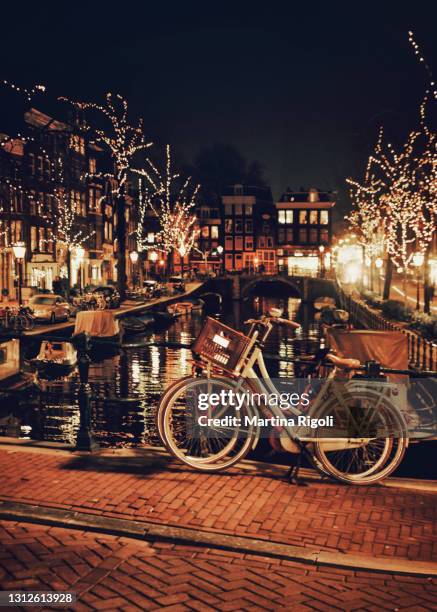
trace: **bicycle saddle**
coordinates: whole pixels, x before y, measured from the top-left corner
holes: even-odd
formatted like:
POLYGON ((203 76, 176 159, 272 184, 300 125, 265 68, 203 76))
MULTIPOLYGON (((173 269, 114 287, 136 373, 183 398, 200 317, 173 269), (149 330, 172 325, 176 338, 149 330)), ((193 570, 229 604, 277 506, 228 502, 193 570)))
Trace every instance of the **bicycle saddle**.
POLYGON ((361 364, 359 360, 351 358, 341 358, 331 353, 329 353, 325 358, 336 366, 336 367, 352 369, 360 367, 361 364))

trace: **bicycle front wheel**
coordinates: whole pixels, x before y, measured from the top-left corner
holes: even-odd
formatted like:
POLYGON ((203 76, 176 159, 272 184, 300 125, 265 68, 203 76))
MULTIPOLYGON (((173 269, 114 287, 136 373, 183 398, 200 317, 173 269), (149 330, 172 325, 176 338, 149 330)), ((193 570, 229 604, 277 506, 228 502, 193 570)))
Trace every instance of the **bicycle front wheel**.
POLYGON ((172 455, 184 463, 198 470, 210 472, 221 471, 230 467, 245 457, 251 448, 257 433, 256 425, 247 424, 247 417, 252 416, 252 412, 245 402, 238 410, 236 405, 230 405, 227 400, 217 403, 217 397, 230 397, 229 393, 242 392, 235 381, 219 377, 213 378, 192 378, 185 381, 180 385, 175 385, 172 393, 166 393, 158 408, 157 418, 163 443, 172 455))
POLYGON ((406 424, 402 414, 387 397, 382 398, 380 394, 368 391, 345 393, 339 403, 338 398, 333 398, 325 405, 326 414, 332 414, 336 423, 336 438, 326 430, 318 430, 317 436, 319 439, 314 444, 315 457, 320 461, 323 471, 337 479, 348 484, 367 485, 380 481, 388 477, 400 464, 408 446, 408 437, 406 424))

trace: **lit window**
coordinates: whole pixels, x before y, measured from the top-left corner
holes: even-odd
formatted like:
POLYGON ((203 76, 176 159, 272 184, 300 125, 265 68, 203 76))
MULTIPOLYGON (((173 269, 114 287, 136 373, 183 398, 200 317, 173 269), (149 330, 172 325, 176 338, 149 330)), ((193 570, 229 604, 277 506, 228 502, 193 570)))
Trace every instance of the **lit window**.
POLYGON ((232 219, 226 219, 225 222, 225 233, 232 233, 233 226, 233 222, 232 219))
POLYGON ((245 250, 253 250, 253 238, 251 237, 246 237, 245 240, 245 250))
POLYGON ((304 244, 302 243, 307 243, 307 230, 305 229, 300 229, 299 232, 299 243, 304 244))
POLYGON ((325 225, 327 225, 329 221, 329 214, 327 210, 324 210, 320 211, 320 224, 325 225))
POLYGON ((311 210, 310 213, 310 224, 314 225, 318 223, 318 211, 316 210, 311 210))
POLYGON ((243 225, 242 221, 238 221, 238 219, 235 223, 235 233, 243 233, 243 225))
POLYGON ((209 236, 209 226, 203 226, 201 230, 201 236, 204 238, 208 238, 209 236))
POLYGON ((252 233, 253 231, 253 224, 252 220, 246 220, 245 223, 245 232, 248 233, 252 233))
POLYGON ((246 205, 245 208, 245 214, 247 215, 251 215, 252 213, 252 205, 246 205))
POLYGON ((228 252, 229 251, 233 250, 233 239, 230 237, 226 237, 225 240, 225 248, 228 252))
POLYGON ((308 222, 308 211, 306 210, 302 210, 300 211, 299 212, 299 224, 307 224, 308 222))
POLYGON ((94 158, 90 158, 89 161, 89 172, 92 174, 96 174, 96 159, 94 158))
POLYGON ((225 215, 232 215, 233 213, 233 208, 231 204, 226 204, 225 207, 225 215))
POLYGON ((310 229, 309 236, 309 242, 312 244, 316 244, 318 241, 318 233, 317 229, 310 229))
POLYGON ((219 230, 218 226, 211 226, 211 238, 213 239, 217 239, 219 236, 219 230))

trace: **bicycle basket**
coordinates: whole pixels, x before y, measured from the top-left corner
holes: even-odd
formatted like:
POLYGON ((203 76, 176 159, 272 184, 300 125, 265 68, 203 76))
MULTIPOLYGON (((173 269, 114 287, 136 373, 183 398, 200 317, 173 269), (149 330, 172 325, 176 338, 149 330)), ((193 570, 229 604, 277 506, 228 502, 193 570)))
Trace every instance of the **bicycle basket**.
POLYGON ((231 373, 235 370, 245 349, 250 341, 250 338, 239 332, 208 316, 206 321, 199 335, 195 341, 192 348, 193 352, 198 354, 204 360, 212 363, 224 370, 231 373))

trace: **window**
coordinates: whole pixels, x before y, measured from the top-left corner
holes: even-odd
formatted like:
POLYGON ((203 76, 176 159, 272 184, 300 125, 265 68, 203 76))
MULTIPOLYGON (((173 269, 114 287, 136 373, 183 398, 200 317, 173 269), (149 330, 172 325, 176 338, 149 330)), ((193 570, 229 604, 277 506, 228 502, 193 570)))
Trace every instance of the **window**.
POLYGON ((302 210, 300 211, 299 212, 299 224, 307 224, 308 222, 308 211, 306 210, 302 210))
POLYGON ((150 244, 154 244, 155 240, 155 234, 151 232, 150 231, 147 235, 147 242, 150 244))
POLYGON ((20 220, 10 221, 11 233, 11 243, 20 242, 22 239, 22 221, 20 220))
POLYGON ((316 210, 311 210, 310 213, 309 218, 309 222, 311 225, 315 225, 318 224, 318 211, 316 210))
POLYGON ((31 176, 35 174, 36 167, 35 164, 35 155, 32 153, 30 153, 29 156, 29 162, 31 176))
POLYGON ((327 225, 329 221, 329 214, 327 210, 324 210, 320 211, 320 224, 325 225, 327 225))
POLYGON ((233 227, 233 220, 231 219, 226 219, 225 222, 225 233, 229 234, 232 233, 233 227))
POLYGON ((30 229, 30 249, 32 253, 38 249, 38 237, 37 239, 38 232, 38 228, 36 228, 33 224, 30 229))
POLYGON ((234 214, 237 215, 241 216, 243 212, 243 206, 240 204, 236 204, 234 208, 234 214))
POLYGON ((299 243, 304 244, 308 243, 307 242, 307 230, 305 229, 300 229, 299 232, 299 243))
POLYGON ((228 251, 232 251, 233 249, 233 239, 230 237, 226 237, 225 240, 225 249, 228 251))
POLYGON ((291 229, 287 229, 286 232, 286 242, 288 243, 292 243, 293 241, 293 230, 291 229))
POLYGON ((218 239, 219 235, 219 230, 218 226, 214 225, 210 227, 211 233, 211 238, 214 239, 218 239))
POLYGON ((273 238, 271 237, 267 237, 267 247, 272 247, 273 245, 273 238))
POLYGON ((235 223, 235 233, 243 233, 243 222, 239 220, 236 220, 235 223))
POLYGON ((243 239, 241 236, 235 238, 235 250, 243 250, 243 239))
POLYGON ((74 150, 75 152, 80 154, 83 155, 85 154, 85 147, 84 138, 78 135, 71 135, 70 138, 70 148, 74 150))
POLYGON ((279 229, 278 232, 278 241, 281 245, 282 244, 285 242, 285 230, 283 229, 279 229))
POLYGON ((253 211, 253 209, 252 205, 245 205, 245 214, 247 215, 251 215, 253 211))
POLYGON ((90 158, 89 161, 89 170, 90 174, 96 174, 96 159, 94 158, 90 158))
POLYGON ((293 210, 279 210, 278 213, 278 222, 281 224, 292 224, 293 222, 293 210))
POLYGON ((312 244, 317 244, 318 240, 318 230, 316 229, 311 228, 309 232, 309 242, 312 244))
POLYGON ((38 156, 37 159, 37 172, 40 174, 44 173, 43 172, 43 164, 44 166, 43 158, 42 156, 38 156))
POLYGON ((224 208, 225 208, 225 215, 232 215, 233 213, 233 208, 231 204, 226 204, 224 208))
POLYGON ((320 233, 320 242, 323 243, 328 244, 329 240, 328 231, 327 229, 323 229, 320 233))
POLYGON ((209 226, 203 226, 201 230, 201 234, 202 238, 209 238, 209 226))
POLYGON ((253 238, 251 237, 245 237, 245 250, 253 250, 253 238))
POLYGON ((211 208, 210 211, 210 218, 212 218, 216 219, 220 218, 220 216, 219 209, 215 208, 211 208))
POLYGON ((251 220, 246 220, 245 223, 245 232, 248 233, 252 233, 253 231, 253 221, 251 220))

